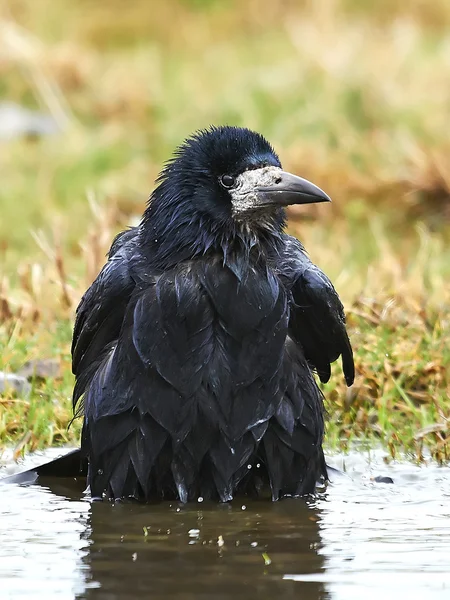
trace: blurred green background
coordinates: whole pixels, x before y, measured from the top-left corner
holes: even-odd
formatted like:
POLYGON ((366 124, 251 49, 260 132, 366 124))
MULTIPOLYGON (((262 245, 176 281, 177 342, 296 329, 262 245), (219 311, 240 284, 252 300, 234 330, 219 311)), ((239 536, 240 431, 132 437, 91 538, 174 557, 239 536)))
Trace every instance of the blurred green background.
POLYGON ((159 169, 175 148, 192 131, 213 124, 236 124, 259 130, 273 143, 286 168, 315 182, 333 198, 333 205, 291 210, 289 229, 303 240, 314 261, 332 278, 347 308, 358 373, 356 385, 347 392, 336 365, 333 381, 324 388, 329 414, 327 444, 343 448, 356 437, 384 443, 394 455, 404 449, 420 459, 428 448, 438 460, 446 460, 449 451, 450 377, 450 247, 450 3, 446 0, 427 0, 360 2, 354 0, 282 1, 168 0, 164 2, 104 0, 1 0, 0 17, 0 370, 16 372, 26 360, 50 359, 59 363, 58 375, 33 379, 29 397, 7 389, 0 397, 0 443, 22 449, 77 440, 78 424, 67 433, 71 387, 69 347, 73 314, 80 297, 101 266, 114 233, 139 219, 159 169), (54 132, 41 135, 35 132, 2 136, 1 105, 7 103, 50 117, 54 132))

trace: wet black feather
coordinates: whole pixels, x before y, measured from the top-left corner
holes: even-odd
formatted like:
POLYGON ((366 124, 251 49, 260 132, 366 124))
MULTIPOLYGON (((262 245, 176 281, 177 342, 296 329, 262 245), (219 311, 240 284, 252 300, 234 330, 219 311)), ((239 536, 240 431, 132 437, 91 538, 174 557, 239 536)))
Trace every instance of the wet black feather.
POLYGON ((244 129, 224 127, 201 132, 184 143, 162 172, 140 226, 123 232, 113 242, 106 265, 80 302, 73 335, 74 407, 84 411, 82 449, 89 461, 89 483, 94 497, 132 497, 142 500, 173 497, 185 502, 201 497, 228 501, 238 492, 260 494, 268 484, 273 498, 312 492, 318 479, 327 475, 322 450, 323 426, 323 402, 312 372, 314 368, 324 382, 329 378, 330 364, 342 355, 346 381, 350 385, 355 374, 342 306, 330 281, 308 258, 299 242, 283 233, 285 217, 283 208, 271 213, 269 225, 245 227, 233 219, 228 198, 217 177, 267 165, 280 166, 279 159, 264 137, 244 129))

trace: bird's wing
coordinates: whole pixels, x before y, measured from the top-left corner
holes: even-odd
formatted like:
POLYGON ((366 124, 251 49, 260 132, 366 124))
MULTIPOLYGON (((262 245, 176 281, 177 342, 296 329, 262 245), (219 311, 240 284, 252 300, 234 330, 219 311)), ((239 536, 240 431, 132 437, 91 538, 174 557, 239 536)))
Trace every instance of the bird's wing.
MULTIPOLYGON (((114 241, 109 254, 109 259, 94 282, 83 296, 77 309, 71 350, 72 354, 72 370, 76 377, 76 383, 73 395, 73 402, 74 410, 79 399, 85 392, 96 370, 118 338, 127 305, 135 286, 130 267, 135 245, 136 230, 132 229, 121 233, 114 241)), ((81 412, 81 406, 77 414, 81 412)))
POLYGON ((344 374, 347 385, 353 384, 355 374, 352 347, 346 329, 345 316, 343 306, 336 291, 327 276, 315 265, 307 257, 300 243, 294 238, 286 235, 284 251, 281 257, 280 266, 280 275, 285 278, 288 286, 291 290, 293 303, 290 321, 290 335, 302 345, 308 362, 314 367, 323 383, 329 380, 331 372, 331 364, 341 356, 344 374))

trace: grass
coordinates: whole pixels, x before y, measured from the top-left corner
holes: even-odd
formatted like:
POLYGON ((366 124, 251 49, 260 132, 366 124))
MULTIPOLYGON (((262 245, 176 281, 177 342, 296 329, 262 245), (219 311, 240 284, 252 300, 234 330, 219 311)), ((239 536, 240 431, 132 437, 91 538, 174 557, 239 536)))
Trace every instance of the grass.
POLYGON ((450 215, 450 173, 448 131, 450 89, 443 74, 448 72, 450 9, 447 0, 363 3, 346 0, 259 2, 173 0, 153 6, 138 0, 125 7, 116 0, 3 1, 0 10, 0 97, 51 114, 61 128, 61 134, 40 139, 20 139, 0 144, 0 208, 0 370, 17 372, 26 361, 54 357, 61 363, 58 376, 35 380, 28 398, 5 392, 0 398, 0 448, 13 445, 18 453, 57 444, 78 442, 79 421, 66 431, 71 415, 70 341, 74 310, 80 297, 97 272, 114 233, 139 217, 158 171, 178 143, 193 130, 216 122, 246 125, 263 132, 277 147, 285 167, 315 181, 335 199, 332 205, 291 212, 290 229, 303 240, 312 257, 332 278, 345 304, 356 357, 357 381, 350 391, 343 385, 338 364, 334 369, 332 381, 324 387, 329 415, 326 444, 333 448, 345 448, 357 438, 384 444, 394 455, 405 451, 419 461, 429 450, 438 461, 447 461, 450 450, 450 254, 448 226, 450 215))

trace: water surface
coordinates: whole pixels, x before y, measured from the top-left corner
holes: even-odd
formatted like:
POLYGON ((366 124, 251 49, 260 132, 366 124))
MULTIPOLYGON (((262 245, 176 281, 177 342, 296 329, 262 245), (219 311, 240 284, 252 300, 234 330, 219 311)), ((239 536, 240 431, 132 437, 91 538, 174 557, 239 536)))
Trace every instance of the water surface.
MULTIPOLYGON (((12 484, 0 486, 0 597, 7 600, 34 597, 66 599, 79 598, 106 600, 148 598, 156 600, 168 598, 229 600, 266 599, 338 600, 396 598, 400 595, 409 599, 450 599, 450 468, 433 465, 419 467, 410 463, 384 464, 381 452, 331 457, 328 463, 346 469, 348 476, 337 477, 326 491, 309 500, 284 500, 278 503, 240 501, 225 505, 199 502, 185 507, 172 502, 155 505, 92 503, 73 480, 45 481, 45 485, 24 487, 12 484), (376 483, 370 478, 375 475, 392 476, 394 484, 376 483)), ((30 459, 44 462, 42 456, 30 459)))

